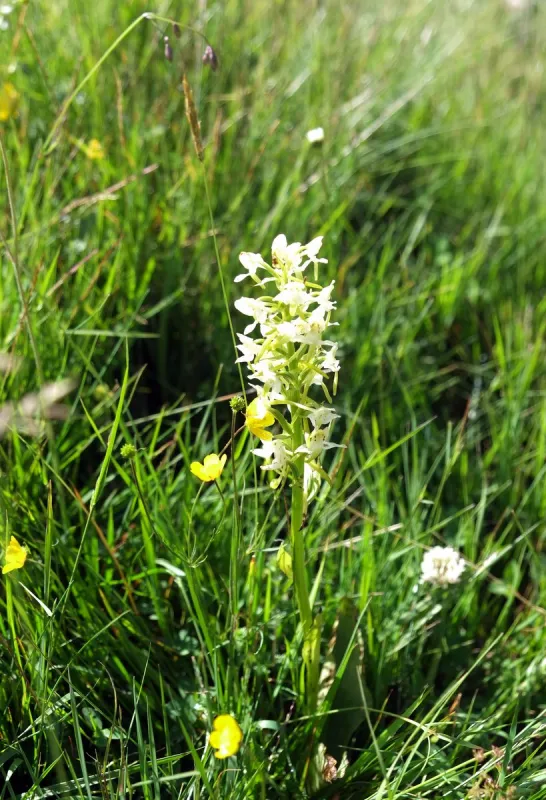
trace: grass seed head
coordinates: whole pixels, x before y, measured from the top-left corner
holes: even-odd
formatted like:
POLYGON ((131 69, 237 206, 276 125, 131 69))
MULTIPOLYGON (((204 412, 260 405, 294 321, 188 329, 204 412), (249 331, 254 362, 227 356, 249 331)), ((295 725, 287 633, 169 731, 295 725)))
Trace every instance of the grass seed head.
POLYGON ((211 45, 207 45, 202 58, 202 63, 207 66, 210 66, 213 71, 217 70, 219 65, 217 55, 211 45))
POLYGON ((188 121, 196 153, 199 159, 203 162, 203 148, 200 130, 200 126, 191 87, 185 74, 183 76, 183 88, 185 100, 185 111, 188 121))

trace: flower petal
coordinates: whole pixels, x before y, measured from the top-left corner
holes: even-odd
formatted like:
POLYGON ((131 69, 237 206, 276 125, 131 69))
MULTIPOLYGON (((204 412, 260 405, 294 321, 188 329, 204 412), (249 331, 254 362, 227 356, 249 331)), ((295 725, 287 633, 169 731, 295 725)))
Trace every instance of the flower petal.
POLYGON ((209 739, 209 743, 216 751, 214 754, 217 759, 224 759, 236 754, 240 747, 243 737, 242 731, 237 722, 231 715, 220 715, 213 720, 213 730, 210 734, 209 739))
POLYGON ((207 482, 211 480, 208 474, 208 472, 204 465, 198 462, 192 462, 190 466, 190 471, 197 477, 202 481, 207 482))
POLYGON ((258 438, 263 441, 271 441, 273 438, 273 434, 269 431, 266 430, 261 427, 248 425, 250 432, 258 438))
POLYGON ((14 570, 22 568, 24 566, 27 556, 27 551, 25 547, 21 546, 15 537, 11 536, 10 542, 7 547, 5 555, 5 563, 2 569, 2 574, 6 574, 14 570))

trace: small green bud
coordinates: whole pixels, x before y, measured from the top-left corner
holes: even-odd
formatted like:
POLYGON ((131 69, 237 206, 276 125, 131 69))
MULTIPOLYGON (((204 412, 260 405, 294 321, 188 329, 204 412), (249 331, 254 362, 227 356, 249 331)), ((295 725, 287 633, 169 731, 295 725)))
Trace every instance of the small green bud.
POLYGON ((231 409, 235 413, 245 410, 246 404, 244 398, 240 395, 236 395, 231 399, 230 404, 231 409))
POLYGON ((291 555, 284 545, 282 544, 277 552, 276 561, 277 565, 282 572, 292 581, 293 579, 293 560, 291 555))
POLYGON ((94 392, 94 396, 98 401, 102 400, 108 396, 110 392, 109 388, 106 384, 102 383, 97 385, 94 392))
POLYGON ((136 454, 136 448, 131 444, 127 443, 122 446, 121 451, 121 456, 125 459, 130 460, 134 458, 136 454))

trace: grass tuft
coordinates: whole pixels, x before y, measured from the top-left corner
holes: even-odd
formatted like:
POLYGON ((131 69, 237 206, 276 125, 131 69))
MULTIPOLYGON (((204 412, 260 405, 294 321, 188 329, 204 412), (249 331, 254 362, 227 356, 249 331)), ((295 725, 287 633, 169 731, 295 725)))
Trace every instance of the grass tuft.
POLYGON ((0 581, 0 800, 60 798, 332 798, 381 800, 546 797, 544 520, 546 516, 546 319, 544 9, 536 2, 516 11, 503 2, 306 2, 142 3, 13 1, 0 8, 0 137, 2 156, 0 223, 0 555, 13 535, 30 550, 25 566, 0 581), (243 382, 232 353, 240 319, 230 314, 243 286, 233 283, 239 251, 265 252, 280 231, 296 242, 324 234, 323 284, 335 279, 341 367, 335 436, 346 445, 323 464, 328 474, 302 528, 314 611, 322 623, 320 711, 310 715, 302 705, 302 635, 288 568, 279 568, 278 549, 289 537, 286 493, 269 489, 251 455, 252 443, 229 404, 243 382), (436 589, 419 582, 422 554, 436 544, 456 547, 468 564, 461 584, 436 589), (225 762, 215 759, 206 741, 216 715, 233 713, 244 734, 240 752, 225 762), (189 467, 231 440, 222 485, 199 486, 189 467), (192 88, 191 129, 185 116, 182 75, 192 88), (10 117, 2 120, 2 87, 9 82, 10 117), (310 144, 305 132, 323 126, 324 142, 310 144), (48 408, 43 395, 60 391, 48 408))

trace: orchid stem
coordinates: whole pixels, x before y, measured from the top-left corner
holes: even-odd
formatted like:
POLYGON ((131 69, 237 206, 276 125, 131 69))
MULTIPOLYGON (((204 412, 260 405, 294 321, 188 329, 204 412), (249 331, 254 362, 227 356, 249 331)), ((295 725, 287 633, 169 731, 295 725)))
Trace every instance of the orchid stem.
MULTIPOLYGON (((303 485, 305 457, 301 453, 295 462, 296 477, 292 486, 291 523, 291 538, 293 561, 293 577, 296 600, 303 631, 304 641, 304 662, 306 671, 305 690, 306 705, 310 714, 316 710, 316 696, 318 685, 318 677, 320 653, 320 648, 312 644, 317 633, 314 629, 313 614, 309 598, 308 583, 305 562, 305 551, 304 534, 302 528, 304 512, 304 489, 303 485)), ((296 416, 293 423, 293 448, 295 452, 303 443, 303 430, 302 421, 296 416)))

